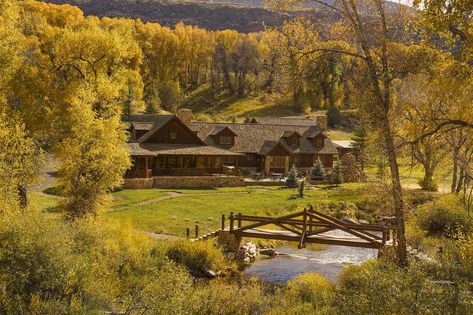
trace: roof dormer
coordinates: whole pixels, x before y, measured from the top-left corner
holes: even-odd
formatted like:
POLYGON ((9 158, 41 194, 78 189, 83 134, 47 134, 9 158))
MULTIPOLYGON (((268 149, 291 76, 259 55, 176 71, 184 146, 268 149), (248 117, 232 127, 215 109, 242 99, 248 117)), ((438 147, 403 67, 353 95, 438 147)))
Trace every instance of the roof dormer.
POLYGON ((291 147, 299 147, 300 143, 300 138, 302 138, 302 136, 296 131, 291 131, 287 130, 289 131, 285 131, 281 137, 283 139, 284 139, 287 144, 291 147))
POLYGON ((235 138, 237 134, 227 126, 217 126, 210 132, 209 137, 210 135, 213 139, 213 140, 216 145, 225 146, 233 146, 235 143, 235 138))

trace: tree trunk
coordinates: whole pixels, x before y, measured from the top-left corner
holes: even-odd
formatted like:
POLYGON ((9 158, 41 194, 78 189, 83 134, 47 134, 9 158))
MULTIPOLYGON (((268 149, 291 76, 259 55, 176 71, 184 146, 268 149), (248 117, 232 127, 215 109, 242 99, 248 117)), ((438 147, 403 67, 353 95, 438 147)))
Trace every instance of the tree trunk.
POLYGON ((383 116, 382 126, 391 174, 393 200, 396 219, 396 226, 397 250, 398 264, 401 266, 407 266, 407 256, 404 221, 404 205, 401 184, 395 148, 389 121, 387 116, 383 116))
POLYGON ((458 153, 459 153, 457 148, 454 148, 453 157, 453 170, 451 188, 451 193, 455 193, 457 184, 457 180, 458 164, 458 153))
POLYGON ((27 208, 27 191, 26 187, 22 185, 18 185, 17 189, 18 191, 19 203, 21 208, 23 209, 27 208))
POLYGON ((460 168, 460 175, 457 184, 455 192, 458 193, 460 193, 462 189, 464 180, 465 180, 465 175, 466 171, 463 165, 460 168))

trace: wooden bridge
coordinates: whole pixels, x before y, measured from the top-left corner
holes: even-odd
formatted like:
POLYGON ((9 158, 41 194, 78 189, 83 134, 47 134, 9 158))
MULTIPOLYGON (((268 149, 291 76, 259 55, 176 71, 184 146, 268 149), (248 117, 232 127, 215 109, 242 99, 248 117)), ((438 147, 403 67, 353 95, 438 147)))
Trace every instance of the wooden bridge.
POLYGON ((225 225, 225 218, 222 214, 222 230, 225 230, 239 238, 243 237, 269 239, 288 241, 294 241, 299 243, 298 248, 304 248, 306 243, 313 243, 378 249, 388 244, 392 244, 392 229, 386 226, 365 224, 348 223, 315 210, 311 207, 300 212, 290 214, 276 218, 244 215, 240 213, 236 215, 231 213, 229 219, 229 229, 225 225), (340 236, 335 236, 327 232, 338 230, 345 232, 340 236), (267 229, 263 229, 266 225, 267 229))

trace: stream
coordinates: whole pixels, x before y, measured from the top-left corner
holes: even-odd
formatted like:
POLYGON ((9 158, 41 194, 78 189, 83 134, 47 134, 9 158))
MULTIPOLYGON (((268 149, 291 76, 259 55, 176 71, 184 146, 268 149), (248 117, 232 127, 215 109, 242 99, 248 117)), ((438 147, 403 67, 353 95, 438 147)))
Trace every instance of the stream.
MULTIPOLYGON (((257 276, 263 283, 284 284, 289 280, 303 273, 314 272, 321 274, 332 282, 338 281, 338 277, 344 266, 361 264, 366 261, 377 257, 377 250, 373 249, 352 247, 329 245, 323 250, 316 251, 308 249, 299 249, 287 245, 285 246, 277 246, 275 249, 280 255, 273 257, 260 256, 253 264, 245 269, 244 274, 250 277, 257 276)), ((329 232, 334 235, 343 235, 347 233, 339 230, 329 232)))

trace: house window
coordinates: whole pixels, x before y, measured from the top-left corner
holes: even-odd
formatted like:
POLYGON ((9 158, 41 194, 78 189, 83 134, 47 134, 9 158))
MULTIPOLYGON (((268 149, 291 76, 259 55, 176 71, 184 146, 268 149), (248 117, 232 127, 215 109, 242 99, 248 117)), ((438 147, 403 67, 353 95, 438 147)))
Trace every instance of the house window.
POLYGON ((176 140, 176 131, 170 131, 170 139, 172 140, 176 140))
POLYGON ((285 166, 285 156, 272 156, 271 162, 270 163, 270 167, 273 168, 284 168, 285 166))
POLYGON ((317 138, 316 139, 316 147, 322 147, 324 146, 324 142, 325 142, 323 138, 319 137, 317 138))
POLYGON ((247 154, 246 157, 247 161, 253 161, 253 156, 251 154, 247 154))
POLYGON ((227 145, 232 144, 232 137, 230 136, 220 136, 219 139, 219 144, 223 145, 227 145))
POLYGON ((290 146, 295 147, 299 146, 298 145, 298 139, 296 138, 292 138, 288 140, 290 141, 289 142, 290 146))

